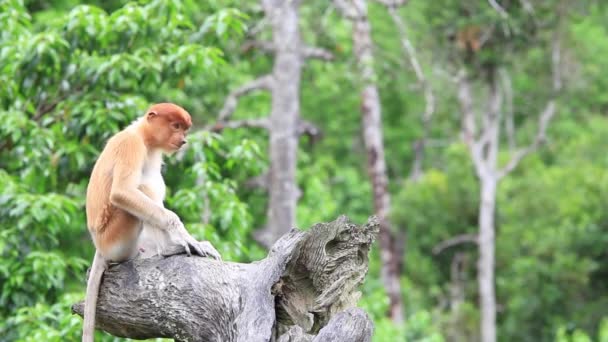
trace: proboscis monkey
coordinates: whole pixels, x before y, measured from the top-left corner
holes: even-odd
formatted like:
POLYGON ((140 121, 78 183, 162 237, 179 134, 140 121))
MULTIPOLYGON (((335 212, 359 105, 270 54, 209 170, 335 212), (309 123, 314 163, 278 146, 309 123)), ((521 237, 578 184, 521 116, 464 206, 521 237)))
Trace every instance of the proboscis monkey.
POLYGON ((187 252, 219 259, 219 253, 207 242, 199 242, 190 235, 177 215, 164 207, 165 185, 161 172, 163 154, 175 152, 186 143, 185 137, 192 123, 189 113, 181 107, 170 103, 160 103, 151 106, 145 115, 111 138, 100 155, 93 169, 87 189, 86 205, 87 225, 92 237, 96 250, 87 285, 84 314, 83 342, 92 342, 94 334, 96 304, 102 276, 109 262, 121 262, 137 256, 141 246, 146 257, 181 248, 187 252))
POLYGON ((480 26, 467 26, 457 32, 456 37, 456 42, 459 49, 466 51, 470 53, 477 53, 481 48, 483 43, 482 36, 483 33, 480 26))

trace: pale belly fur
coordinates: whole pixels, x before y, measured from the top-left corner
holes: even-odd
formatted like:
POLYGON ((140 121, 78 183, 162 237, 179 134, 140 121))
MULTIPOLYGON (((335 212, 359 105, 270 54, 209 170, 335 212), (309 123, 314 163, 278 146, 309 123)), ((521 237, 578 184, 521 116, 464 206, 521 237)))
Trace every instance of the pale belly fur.
MULTIPOLYGON (((142 175, 141 184, 153 192, 151 198, 162 207, 164 207, 163 203, 166 191, 165 184, 161 172, 162 156, 159 154, 150 156, 144 167, 142 175)), ((139 242, 140 252, 139 257, 146 258, 158 255, 164 250, 169 241, 169 237, 165 230, 144 222, 142 231, 139 238, 139 242)))

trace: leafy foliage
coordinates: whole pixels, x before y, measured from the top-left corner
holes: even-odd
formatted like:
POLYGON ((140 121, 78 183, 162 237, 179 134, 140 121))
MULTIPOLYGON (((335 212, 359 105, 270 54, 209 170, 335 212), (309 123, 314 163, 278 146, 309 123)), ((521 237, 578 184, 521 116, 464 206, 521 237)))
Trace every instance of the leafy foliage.
MULTIPOLYGON (((433 254, 433 248, 451 237, 477 232, 478 186, 466 148, 460 143, 458 105, 451 77, 455 68, 464 65, 479 77, 489 65, 511 74, 516 142, 522 145, 533 137, 536 116, 550 94, 549 42, 557 26, 562 37, 565 88, 558 97, 558 114, 550 126, 547 144, 504 180, 498 194, 496 279, 499 341, 607 341, 608 273, 607 172, 608 122, 605 115, 608 87, 604 74, 608 44, 607 8, 598 1, 495 1, 507 11, 506 17, 484 0, 410 1, 398 11, 437 99, 423 162, 424 176, 414 181, 409 176, 414 156, 411 144, 425 134, 421 117, 426 103, 401 45, 399 33, 383 5, 370 1, 370 14, 382 111, 394 228, 406 237, 401 283, 408 319, 399 327, 384 317, 389 306, 381 279, 379 250, 374 246, 360 304, 376 322, 374 341, 466 341, 478 339, 476 267, 477 252, 474 244, 460 244, 433 254), (459 32, 473 27, 494 30, 490 38, 475 55, 458 45, 459 32)), ((251 239, 251 231, 264 225, 267 199, 263 190, 249 188, 246 181, 266 171, 268 136, 265 131, 238 129, 215 134, 200 129, 215 118, 229 90, 272 68, 273 57, 265 52, 240 48, 258 30, 260 39, 270 39, 270 30, 262 20, 258 0, 197 2, 188 0, 104 1, 54 0, 40 1, 0 0, 0 227, 0 341, 78 341, 82 320, 69 314, 69 305, 83 297, 84 273, 92 254, 83 211, 86 183, 96 157, 107 139, 142 113, 151 102, 172 101, 183 105, 193 114, 195 126, 187 150, 166 160, 167 206, 176 211, 194 236, 211 241, 227 260, 259 260, 266 253, 251 239)), ((300 25, 305 43, 325 47, 335 55, 333 62, 307 61, 302 75, 301 116, 319 126, 324 136, 318 141, 300 139, 297 180, 301 193, 296 218, 300 228, 344 214, 362 223, 373 210, 361 138, 359 85, 352 59, 351 26, 323 0, 302 3, 300 25)), ((269 95, 257 92, 240 100, 234 118, 258 118, 269 112, 269 95)), ((499 156, 503 161, 509 153, 506 136, 499 156)), ((101 341, 120 340, 98 333, 101 341)))
MULTIPOLYGON (((0 23, 5 27, 0 42, 3 62, 0 79, 4 85, 0 91, 0 120, 0 189, 0 256, 0 318, 0 335, 9 340, 54 340, 77 339, 80 320, 68 315, 69 307, 82 293, 82 279, 91 252, 83 211, 87 178, 104 141, 143 112, 150 103, 162 98, 176 102, 188 95, 186 89, 193 77, 214 77, 225 65, 220 49, 204 45, 205 38, 198 30, 204 23, 196 23, 187 13, 198 8, 194 4, 180 1, 151 1, 144 4, 129 3, 109 13, 94 5, 79 5, 66 12, 42 11, 30 13, 23 2, 1 1, 0 23)), ((257 174, 261 168, 258 145, 249 140, 227 142, 220 136, 199 132, 190 139, 192 147, 182 155, 167 162, 170 173, 167 182, 170 189, 180 183, 179 191, 171 191, 167 203, 179 212, 195 236, 221 246, 226 259, 244 259, 260 256, 261 250, 244 241, 252 227, 251 214, 236 193, 238 180, 257 174), (197 213, 209 211, 203 225, 197 213), (207 201, 196 201, 203 193, 207 201)), ((234 9, 225 9, 210 17, 204 26, 222 37, 240 34, 244 28, 242 13, 234 9)))

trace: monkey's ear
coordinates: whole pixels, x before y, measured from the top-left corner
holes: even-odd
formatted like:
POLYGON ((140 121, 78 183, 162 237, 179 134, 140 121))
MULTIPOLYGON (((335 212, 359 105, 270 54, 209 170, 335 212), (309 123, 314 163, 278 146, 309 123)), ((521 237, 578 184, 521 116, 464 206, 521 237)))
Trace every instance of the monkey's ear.
POLYGON ((150 111, 146 114, 146 118, 149 120, 158 116, 158 113, 155 111, 150 111))

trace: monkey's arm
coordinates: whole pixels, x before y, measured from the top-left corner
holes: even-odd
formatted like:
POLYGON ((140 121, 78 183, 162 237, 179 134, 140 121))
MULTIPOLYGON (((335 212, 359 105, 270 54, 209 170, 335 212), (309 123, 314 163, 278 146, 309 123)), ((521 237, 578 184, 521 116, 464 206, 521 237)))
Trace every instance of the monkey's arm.
POLYGON ((130 137, 121 142, 120 147, 116 149, 115 159, 115 164, 113 168, 113 178, 110 196, 110 200, 113 205, 124 210, 137 217, 141 220, 156 226, 163 228, 172 223, 171 221, 176 219, 179 220, 175 214, 155 202, 139 189, 146 150, 144 144, 135 137, 130 137))

